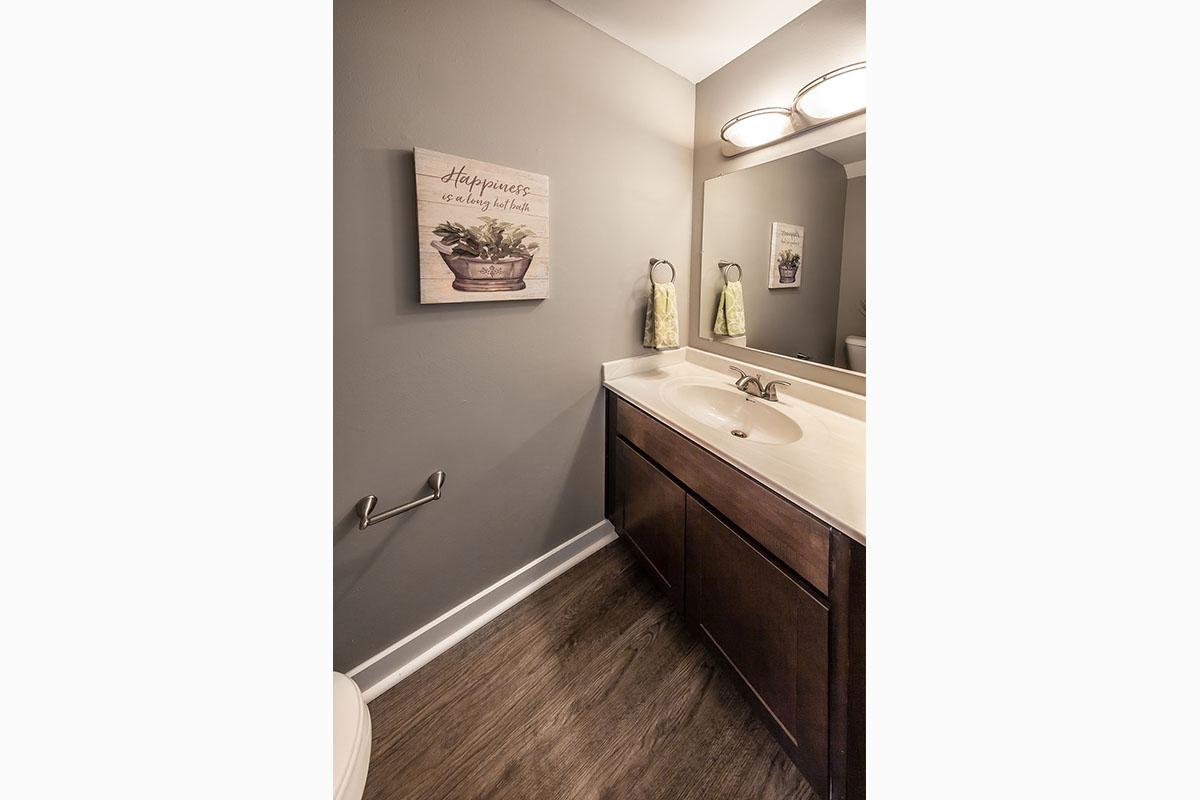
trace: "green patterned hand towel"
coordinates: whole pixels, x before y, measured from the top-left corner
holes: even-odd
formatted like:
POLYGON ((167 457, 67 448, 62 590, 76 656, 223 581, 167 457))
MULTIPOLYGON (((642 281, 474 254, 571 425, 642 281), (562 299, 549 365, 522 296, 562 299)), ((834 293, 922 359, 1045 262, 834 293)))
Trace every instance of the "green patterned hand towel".
POLYGON ((714 326, 714 333, 721 335, 736 336, 746 334, 745 317, 742 287, 740 281, 735 281, 726 284, 721 293, 714 326))
POLYGON ((673 283, 656 283, 651 280, 645 323, 643 346, 660 350, 679 347, 678 315, 675 288, 673 283))

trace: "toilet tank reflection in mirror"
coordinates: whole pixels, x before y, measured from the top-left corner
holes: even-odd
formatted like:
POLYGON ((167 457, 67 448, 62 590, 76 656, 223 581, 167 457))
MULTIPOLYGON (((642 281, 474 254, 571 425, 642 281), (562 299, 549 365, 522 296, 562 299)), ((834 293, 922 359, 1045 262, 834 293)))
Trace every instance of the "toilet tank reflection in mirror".
POLYGON ((700 337, 857 372, 865 372, 865 223, 866 133, 857 135, 708 180, 704 187, 699 329, 700 337), (719 266, 727 262, 741 266, 740 282, 737 268, 719 266))

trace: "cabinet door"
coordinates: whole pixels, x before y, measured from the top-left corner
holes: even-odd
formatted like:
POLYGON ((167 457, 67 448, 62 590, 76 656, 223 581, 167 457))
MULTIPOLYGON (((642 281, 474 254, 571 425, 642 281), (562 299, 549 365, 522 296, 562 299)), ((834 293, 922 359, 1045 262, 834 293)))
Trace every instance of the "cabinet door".
POLYGON ((671 598, 679 604, 683 598, 683 575, 685 499, 684 490, 626 443, 617 439, 619 494, 624 506, 621 516, 625 533, 638 553, 671 598))
POLYGON ((794 750, 796 762, 814 788, 823 798, 828 792, 828 608, 754 546, 689 496, 686 503, 687 615, 690 624, 728 661, 794 750))

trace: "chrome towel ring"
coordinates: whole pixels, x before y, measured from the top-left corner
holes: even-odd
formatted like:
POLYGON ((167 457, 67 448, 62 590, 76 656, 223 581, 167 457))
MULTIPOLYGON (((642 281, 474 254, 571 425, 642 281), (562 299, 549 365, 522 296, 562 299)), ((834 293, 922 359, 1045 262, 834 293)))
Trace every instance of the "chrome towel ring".
POLYGON ((669 267, 671 271, 671 278, 670 282, 674 283, 676 276, 676 270, 672 263, 664 259, 651 258, 649 262, 649 270, 651 283, 654 283, 654 271, 657 266, 665 265, 669 267))
POLYGON ((721 271, 726 284, 727 286, 730 282, 728 272, 729 267, 737 267, 738 271, 738 281, 741 281, 743 275, 743 271, 740 265, 735 262, 719 261, 718 266, 721 271))

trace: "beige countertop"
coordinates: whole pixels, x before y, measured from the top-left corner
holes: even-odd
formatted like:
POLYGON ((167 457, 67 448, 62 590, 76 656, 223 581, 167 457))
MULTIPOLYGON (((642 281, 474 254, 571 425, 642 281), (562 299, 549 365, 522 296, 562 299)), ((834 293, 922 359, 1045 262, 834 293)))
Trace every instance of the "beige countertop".
POLYGON ((603 364, 603 386, 844 533, 865 545, 865 398, 691 348, 603 364), (736 377, 727 367, 732 364, 752 373, 763 372, 767 379, 781 378, 792 382, 792 386, 779 390, 779 402, 769 405, 790 417, 803 430, 799 440, 785 444, 772 444, 736 438, 727 430, 707 424, 684 411, 673 399, 672 387, 685 383, 730 387, 736 377))

